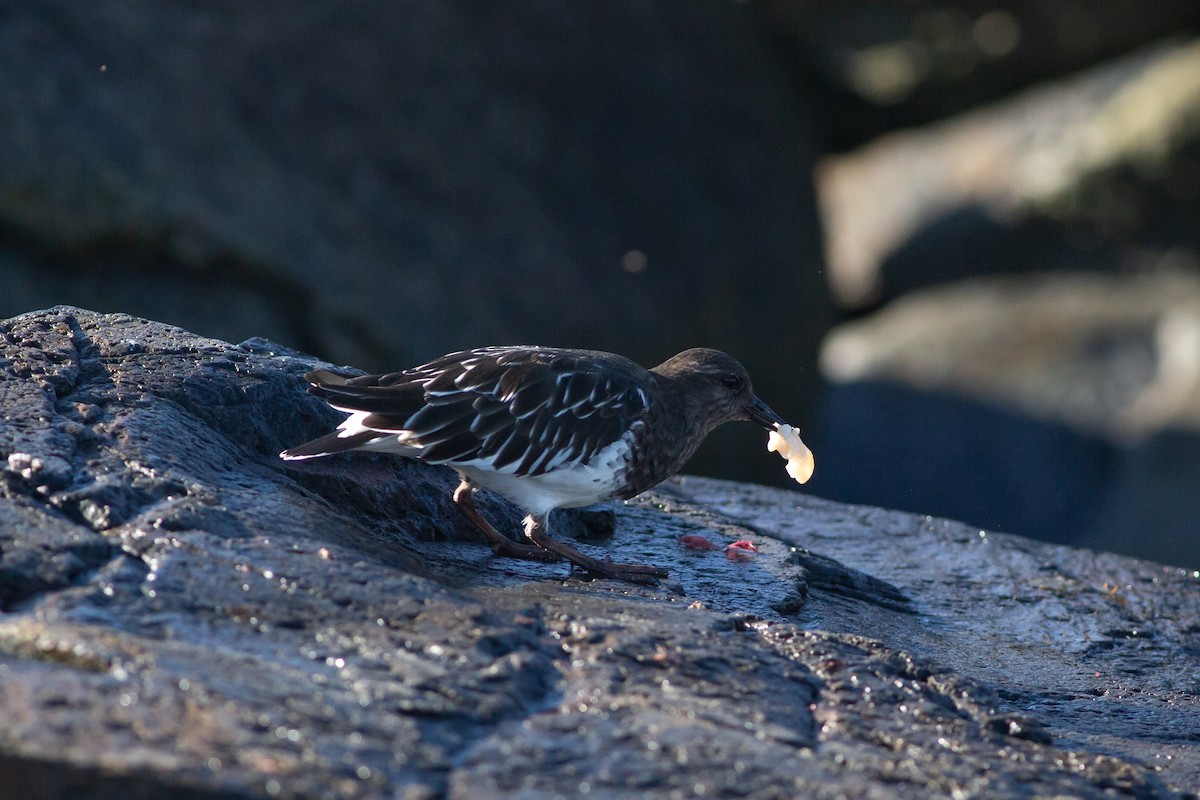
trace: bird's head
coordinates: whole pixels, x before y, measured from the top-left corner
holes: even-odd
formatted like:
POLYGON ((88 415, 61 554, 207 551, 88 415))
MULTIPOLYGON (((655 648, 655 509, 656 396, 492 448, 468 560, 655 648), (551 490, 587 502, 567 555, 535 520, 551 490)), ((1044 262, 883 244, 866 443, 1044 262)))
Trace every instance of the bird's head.
POLYGON ((777 423, 784 424, 784 420, 755 395, 748 372, 736 359, 719 350, 704 348, 694 348, 682 352, 651 370, 681 389, 688 405, 693 406, 696 419, 703 419, 705 433, 729 421, 752 421, 772 431, 777 423))

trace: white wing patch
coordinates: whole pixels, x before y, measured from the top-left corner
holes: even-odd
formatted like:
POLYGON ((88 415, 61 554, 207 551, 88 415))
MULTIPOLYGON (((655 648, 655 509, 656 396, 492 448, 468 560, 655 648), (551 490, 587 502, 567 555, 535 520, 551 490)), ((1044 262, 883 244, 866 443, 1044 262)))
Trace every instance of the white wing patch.
MULTIPOLYGON (((403 431, 397 433, 380 433, 378 437, 367 442, 356 449, 378 452, 389 452, 411 457, 416 457, 423 446, 413 441, 411 432, 403 431)), ((377 432, 362 423, 370 412, 354 411, 333 406, 339 410, 350 412, 350 416, 338 425, 338 438, 349 438, 367 432, 377 432)))

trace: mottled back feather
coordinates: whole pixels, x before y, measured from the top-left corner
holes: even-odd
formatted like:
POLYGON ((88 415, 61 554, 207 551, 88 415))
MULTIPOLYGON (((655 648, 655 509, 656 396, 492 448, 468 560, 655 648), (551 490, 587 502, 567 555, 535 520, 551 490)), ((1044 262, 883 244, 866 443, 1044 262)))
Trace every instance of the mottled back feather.
POLYGON ((641 384, 646 372, 632 362, 592 351, 521 347, 492 347, 450 354, 422 366, 387 374, 347 378, 323 369, 309 373, 310 391, 344 412, 363 414, 358 423, 382 437, 405 434, 407 443, 421 448, 420 459, 430 463, 458 464, 476 461, 488 462, 490 469, 511 471, 519 475, 537 475, 561 466, 587 463, 599 451, 618 439, 647 413, 647 396, 641 384))

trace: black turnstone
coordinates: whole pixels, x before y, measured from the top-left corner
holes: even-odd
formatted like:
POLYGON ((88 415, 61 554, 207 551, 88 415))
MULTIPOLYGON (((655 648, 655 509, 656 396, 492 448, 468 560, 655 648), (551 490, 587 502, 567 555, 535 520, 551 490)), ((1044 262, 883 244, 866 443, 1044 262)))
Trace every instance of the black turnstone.
POLYGON ((487 536, 499 554, 545 560, 566 559, 591 574, 639 582, 668 575, 666 569, 595 559, 548 536, 549 513, 555 509, 584 506, 605 500, 631 498, 677 473, 711 430, 728 421, 750 420, 772 431, 791 431, 780 417, 755 396, 746 369, 732 357, 714 349, 690 348, 649 371, 621 356, 604 352, 527 346, 499 346, 452 353, 421 366, 390 374, 346 377, 321 369, 306 374, 310 392, 350 415, 336 431, 280 453, 283 459, 296 460, 355 450, 393 453, 455 468, 462 480, 452 496, 457 506, 487 536), (523 529, 530 544, 518 543, 496 531, 476 509, 471 496, 481 486, 505 496, 527 512, 523 529))

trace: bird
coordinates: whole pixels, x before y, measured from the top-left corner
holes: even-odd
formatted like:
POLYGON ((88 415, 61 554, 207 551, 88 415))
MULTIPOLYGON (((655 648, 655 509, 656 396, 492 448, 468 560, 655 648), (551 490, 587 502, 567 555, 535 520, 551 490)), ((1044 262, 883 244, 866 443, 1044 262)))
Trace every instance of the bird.
POLYGON ((670 574, 665 568, 597 559, 550 536, 550 514, 555 510, 631 498, 676 474, 712 430, 727 422, 750 421, 772 431, 787 423, 755 395, 748 372, 734 357, 713 348, 689 348, 649 370, 620 355, 600 351, 532 346, 492 346, 451 353, 405 371, 349 377, 324 368, 307 372, 308 391, 349 416, 333 432, 281 452, 281 459, 293 461, 352 451, 391 453, 455 469, 461 481, 453 493, 453 503, 491 543, 497 555, 548 561, 564 559, 591 576, 649 584, 670 574), (522 542, 497 532, 475 507, 474 495, 481 487, 502 495, 525 511, 522 542))

